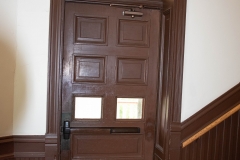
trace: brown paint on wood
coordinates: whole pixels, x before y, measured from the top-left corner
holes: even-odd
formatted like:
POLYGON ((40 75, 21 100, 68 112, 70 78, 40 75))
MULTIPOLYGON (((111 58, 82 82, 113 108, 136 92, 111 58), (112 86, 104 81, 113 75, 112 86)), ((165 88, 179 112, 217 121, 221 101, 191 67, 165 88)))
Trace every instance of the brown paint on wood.
POLYGON ((208 125, 213 122, 221 116, 229 111, 240 103, 240 98, 239 100, 240 94, 240 83, 239 83, 228 91, 215 100, 199 111, 183 122, 182 123, 182 134, 181 136, 182 142, 186 140, 204 128, 208 125))
MULTIPOLYGON (((59 126, 60 124, 59 119, 60 117, 59 110, 61 95, 59 94, 61 90, 60 85, 62 81, 58 77, 62 74, 61 69, 62 37, 62 30, 63 8, 64 0, 51 0, 51 18, 49 52, 49 61, 48 102, 48 108, 46 141, 46 155, 51 160, 56 156, 59 151, 59 126), (51 146, 52 149, 47 149, 51 146)), ((171 36, 172 38, 170 47, 171 49, 171 55, 169 63, 172 65, 169 69, 170 77, 169 84, 166 88, 170 96, 168 100, 171 102, 169 110, 174 111, 174 117, 175 115, 180 123, 179 116, 180 118, 181 102, 182 75, 183 61, 183 55, 185 23, 186 0, 175 1, 171 0, 163 0, 163 6, 164 10, 171 8, 175 5, 173 9, 173 26, 171 29, 171 36)), ((170 115, 169 115, 170 119, 166 119, 166 125, 163 129, 167 131, 167 129, 171 123, 172 114, 169 111, 170 115)), ((166 145, 170 139, 168 138, 169 132, 163 132, 166 139, 166 145)), ((168 144, 164 148, 165 157, 168 157, 168 144)), ((145 3, 149 4, 153 1, 145 1, 145 3)), ((132 3, 123 0, 122 3, 132 3)), ((105 2, 99 0, 97 2, 105 2)), ((157 157, 162 156, 159 154, 157 157)), ((115 2, 114 0, 109 2, 115 2)))
POLYGON ((0 140, 0 159, 9 160, 13 160, 11 159, 18 160, 30 160, 34 159, 43 160, 45 159, 45 136, 9 136, 7 137, 1 137, 0 140))
POLYGON ((180 0, 176 1, 172 0, 164 0, 162 28, 162 50, 164 59, 164 67, 163 74, 162 87, 159 91, 160 91, 163 97, 159 98, 160 111, 158 111, 158 116, 160 117, 158 121, 157 131, 157 135, 155 149, 155 153, 156 157, 163 159, 169 159, 176 160, 180 159, 180 146, 179 142, 181 129, 180 116, 181 118, 181 101, 182 81, 184 46, 185 28, 186 6, 186 0, 180 0), (177 145, 173 146, 169 145, 170 142, 177 145))
POLYGON ((0 137, 0 159, 7 159, 7 158, 11 159, 13 157, 14 147, 14 141, 13 136, 8 136, 4 137, 0 137))
POLYGON ((131 0, 67 0, 65 1, 74 2, 85 3, 96 4, 109 5, 113 6, 117 6, 122 7, 120 6, 127 8, 141 8, 158 9, 162 9, 163 7, 163 0, 150 0, 152 1, 144 0, 137 1, 131 0), (111 5, 112 4, 114 5, 111 5))
POLYGON ((210 124, 200 131, 195 134, 191 137, 182 143, 182 147, 184 148, 185 147, 200 137, 204 134, 206 133, 213 128, 223 121, 227 119, 227 118, 231 116, 236 112, 240 110, 240 104, 238 105, 232 109, 216 120, 210 124))
POLYGON ((153 159, 153 150, 155 134, 155 119, 157 96, 157 92, 159 56, 159 47, 160 11, 151 9, 135 9, 136 11, 144 13, 142 17, 132 17, 121 15, 125 8, 112 7, 104 5, 67 2, 65 6, 63 62, 62 91, 62 113, 71 114, 71 127, 78 128, 88 127, 89 130, 102 129, 109 127, 117 128, 124 127, 136 127, 140 129, 139 133, 114 133, 103 135, 90 134, 85 135, 73 133, 70 140, 72 156, 68 158, 81 159, 109 158, 138 159, 153 159), (75 118, 75 97, 102 97, 101 114, 101 119, 87 119, 75 118), (117 98, 143 98, 142 113, 141 119, 116 119, 117 105, 117 98))
POLYGON ((239 139, 240 127, 239 128, 240 120, 240 83, 234 87, 215 100, 190 118, 182 123, 182 142, 193 136, 198 132, 199 137, 197 138, 192 137, 194 140, 188 145, 181 149, 182 153, 181 156, 182 160, 217 160, 221 159, 232 160, 236 160, 240 158, 240 155, 238 151, 240 147, 239 139), (192 136, 186 136, 190 134, 192 136), (198 156, 191 156, 196 155, 198 156))
POLYGON ((240 112, 239 110, 233 114, 229 117, 207 132, 197 139, 182 149, 182 153, 181 158, 183 160, 223 160, 236 160, 240 159, 239 149, 240 147, 239 139, 240 139, 239 135, 240 129, 240 112))

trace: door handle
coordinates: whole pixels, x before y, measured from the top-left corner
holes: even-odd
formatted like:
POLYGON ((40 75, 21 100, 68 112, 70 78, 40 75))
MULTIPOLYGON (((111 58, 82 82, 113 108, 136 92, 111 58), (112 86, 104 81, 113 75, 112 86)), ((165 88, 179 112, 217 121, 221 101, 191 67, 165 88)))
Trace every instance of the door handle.
POLYGON ((71 131, 72 130, 73 133, 84 134, 110 134, 127 133, 140 133, 140 128, 138 127, 108 127, 90 128, 72 128, 71 130, 70 124, 70 121, 65 121, 64 120, 62 129, 63 135, 63 139, 69 139, 70 137, 71 131))
POLYGON ((140 133, 140 128, 136 127, 95 127, 93 128, 71 128, 71 133, 84 134, 104 135, 118 133, 140 133))
POLYGON ((70 121, 64 121, 62 130, 63 134, 63 139, 69 139, 70 137, 71 130, 70 125, 70 121))

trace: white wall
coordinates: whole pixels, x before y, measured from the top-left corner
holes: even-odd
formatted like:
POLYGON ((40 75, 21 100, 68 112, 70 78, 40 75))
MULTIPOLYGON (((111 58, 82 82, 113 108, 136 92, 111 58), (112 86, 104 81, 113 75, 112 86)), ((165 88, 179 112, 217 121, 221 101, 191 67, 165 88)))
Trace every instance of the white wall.
POLYGON ((49 10, 50 0, 0 0, 0 136, 17 135, 44 135, 46 131, 46 109, 47 87, 47 74, 48 52, 48 41, 49 19, 49 10))
POLYGON ((50 0, 17 0, 17 41, 16 64, 16 68, 14 86, 14 93, 13 134, 16 135, 44 135, 46 131, 46 109, 47 87, 47 74, 48 52, 48 41, 49 19, 49 8, 50 0))
POLYGON ((184 67, 183 84, 182 111, 182 121, 183 121, 198 111, 212 101, 240 82, 240 0, 208 0, 204 1, 194 0, 188 0, 187 9, 186 31, 184 67))
MULTIPOLYGON (((11 135, 44 135, 46 128, 46 107, 47 85, 47 73, 49 8, 50 0, 0 0, 0 60, 0 136, 11 135)), ((235 85, 240 81, 240 0, 212 0, 208 1, 188 0, 186 30, 186 35, 183 86, 182 117, 183 121, 235 85)))
POLYGON ((13 126, 13 118, 14 84, 15 61, 16 44, 16 15, 17 17, 16 10, 17 6, 16 2, 18 1, 14 0, 0 0, 0 137, 3 136, 7 136, 12 134, 13 126))

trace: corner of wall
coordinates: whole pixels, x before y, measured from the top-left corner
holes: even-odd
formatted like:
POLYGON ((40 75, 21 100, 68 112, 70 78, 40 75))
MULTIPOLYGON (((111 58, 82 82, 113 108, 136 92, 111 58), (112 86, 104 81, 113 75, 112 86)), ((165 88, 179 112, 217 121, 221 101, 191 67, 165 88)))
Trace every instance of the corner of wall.
POLYGON ((15 58, 16 48, 16 23, 17 21, 16 16, 17 18, 16 11, 17 6, 16 4, 16 0, 10 0, 6 1, 0 1, 0 57, 0 111, 0 127, 1 125, 0 133, 0 137, 12 135, 13 129, 13 119, 14 87, 14 78, 16 62, 15 58))

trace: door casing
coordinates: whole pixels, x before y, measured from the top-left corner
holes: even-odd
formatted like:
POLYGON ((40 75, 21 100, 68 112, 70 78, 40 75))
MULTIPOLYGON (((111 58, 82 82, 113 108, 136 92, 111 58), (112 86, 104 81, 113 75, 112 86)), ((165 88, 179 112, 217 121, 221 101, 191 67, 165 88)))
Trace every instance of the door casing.
MULTIPOLYGON (((183 69, 184 47, 185 30, 186 10, 186 6, 187 0, 168 0, 156 1, 151 4, 146 0, 142 0, 140 3, 159 8, 159 2, 164 3, 161 8, 163 12, 169 11, 171 16, 170 15, 171 26, 169 29, 169 52, 165 53, 161 52, 161 56, 168 56, 168 60, 166 72, 168 76, 168 84, 166 87, 168 99, 166 114, 167 113, 166 119, 164 119, 166 126, 159 128, 164 131, 166 142, 161 148, 162 152, 160 153, 156 146, 155 153, 155 159, 166 159, 176 160, 180 159, 180 153, 181 119, 181 108, 182 86, 183 69)), ((61 92, 62 60, 63 34, 64 0, 51 0, 50 17, 49 44, 48 89, 47 112, 47 124, 45 140, 45 159, 48 160, 59 159, 60 133, 61 103, 61 92)), ((66 0, 66 1, 98 3, 126 3, 126 0, 66 0)), ((164 44, 163 40, 162 42, 160 50, 164 44)), ((164 77, 161 77, 159 83, 161 85, 161 79, 164 77)), ((161 93, 161 89, 159 86, 159 93, 161 93)))

